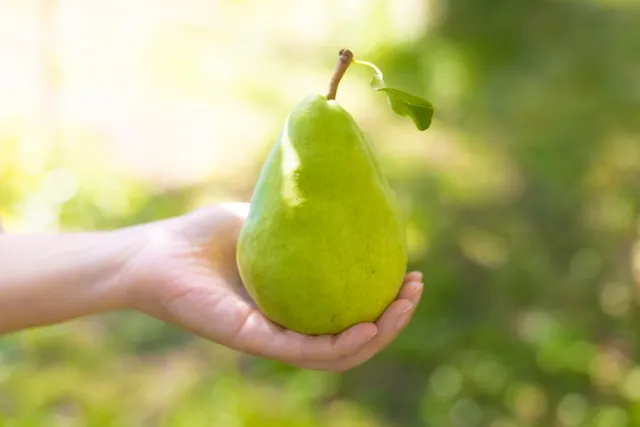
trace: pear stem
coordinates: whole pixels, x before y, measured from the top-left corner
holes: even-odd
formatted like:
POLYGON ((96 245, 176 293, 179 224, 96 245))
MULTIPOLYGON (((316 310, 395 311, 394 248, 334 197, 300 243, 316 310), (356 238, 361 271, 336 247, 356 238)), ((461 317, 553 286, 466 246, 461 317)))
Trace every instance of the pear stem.
POLYGON ((339 58, 335 68, 335 70, 331 80, 329 86, 326 96, 327 100, 335 100, 339 83, 350 65, 353 61, 353 55, 351 51, 347 49, 341 49, 339 52, 339 58))

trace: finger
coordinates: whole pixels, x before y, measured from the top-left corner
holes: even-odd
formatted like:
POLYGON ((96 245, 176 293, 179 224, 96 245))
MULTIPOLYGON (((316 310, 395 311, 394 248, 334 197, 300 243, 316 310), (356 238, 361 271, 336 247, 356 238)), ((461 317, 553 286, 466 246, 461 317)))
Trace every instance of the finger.
POLYGON ((361 323, 351 327, 337 335, 308 336, 302 335, 304 341, 300 348, 300 355, 299 362, 333 362, 351 355, 357 353, 362 346, 373 339, 378 333, 378 329, 376 325, 372 323, 361 323))
POLYGON ((370 344, 371 349, 378 351, 385 347, 394 339, 408 323, 413 315, 421 297, 422 293, 424 287, 422 283, 414 282, 410 282, 401 289, 399 299, 393 302, 376 323, 380 331, 378 338, 370 344))
MULTIPOLYGON (((297 364, 335 363, 340 360, 350 357, 358 353, 365 344, 371 342, 379 333, 378 325, 371 323, 365 323, 357 324, 337 335, 309 336, 279 327, 272 322, 257 309, 254 305, 246 319, 245 324, 240 327, 234 339, 237 347, 242 351, 252 354, 297 364)), ((401 287, 400 296, 408 296, 416 292, 416 284, 401 287)), ((421 278, 422 274, 418 272, 411 272, 405 278, 405 284, 408 278, 421 278)))
MULTIPOLYGON (((359 352, 366 343, 370 343, 379 333, 379 328, 376 324, 368 323, 357 324, 336 336, 331 335, 311 336, 301 334, 281 328, 263 327, 256 323, 241 331, 244 335, 237 339, 253 343, 242 351, 256 353, 266 357, 282 359, 286 357, 290 361, 298 364, 333 363, 345 358, 351 357, 359 352)), ((405 285, 400 289, 399 297, 409 299, 413 298, 420 291, 421 287, 419 280, 407 283, 410 279, 422 279, 422 272, 411 272, 405 278, 405 285)), ((252 321, 268 320, 263 316, 250 319, 252 321)))
POLYGON ((325 362, 334 362, 356 353, 364 344, 374 338, 378 331, 377 325, 370 323, 362 323, 354 326, 336 336, 327 335, 317 336, 309 336, 285 329, 277 325, 264 316, 257 308, 251 308, 245 320, 233 338, 231 346, 236 349, 247 353, 295 364, 325 362))
POLYGON ((422 283, 415 282, 411 282, 402 287, 400 292, 399 299, 392 303, 389 307, 376 323, 380 331, 379 337, 366 348, 362 350, 370 350, 374 352, 378 352, 390 344, 408 324, 414 314, 423 292, 424 287, 422 283))
POLYGON ((423 273, 419 271, 413 271, 406 274, 406 275, 404 279, 404 283, 413 282, 422 282, 423 277, 423 273))
POLYGON ((408 300, 413 303, 419 302, 418 301, 423 289, 423 283, 416 281, 411 281, 404 284, 401 288, 398 294, 397 300, 408 300))
POLYGON ((318 369, 341 372, 363 363, 371 358, 389 345, 407 325, 411 319, 422 295, 423 286, 421 283, 411 282, 402 287, 400 293, 400 297, 390 305, 376 323, 378 327, 379 332, 375 339, 372 340, 365 345, 355 354, 351 356, 334 363, 327 363, 313 366, 311 369, 318 369))

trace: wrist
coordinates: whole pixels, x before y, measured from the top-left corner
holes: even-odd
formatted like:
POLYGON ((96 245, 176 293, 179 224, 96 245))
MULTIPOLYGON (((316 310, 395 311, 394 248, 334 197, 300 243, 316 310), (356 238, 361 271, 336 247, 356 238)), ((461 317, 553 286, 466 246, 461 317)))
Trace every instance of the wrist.
POLYGON ((145 266, 141 265, 142 254, 148 251, 151 246, 152 239, 147 226, 134 226, 108 232, 104 237, 106 252, 103 280, 98 283, 102 299, 105 303, 106 310, 132 309, 136 308, 138 289, 144 286, 152 272, 151 266, 145 266))
MULTIPOLYGON (((111 231, 102 231, 67 235, 68 239, 68 247, 58 254, 61 264, 75 256, 75 261, 69 264, 67 273, 61 277, 69 275, 69 284, 73 283, 76 295, 74 299, 86 308, 77 315, 89 315, 103 313, 114 310, 127 309, 129 305, 127 289, 131 286, 128 274, 128 266, 134 258, 142 243, 134 229, 120 229, 111 231)), ((64 289, 60 288, 61 296, 64 289)))
POLYGON ((113 232, 109 237, 113 253, 118 254, 112 259, 105 287, 107 293, 110 297, 112 309, 133 309, 145 312, 156 287, 161 283, 163 279, 160 273, 166 261, 166 254, 170 252, 175 244, 171 242, 171 228, 166 226, 173 223, 172 219, 167 221, 158 221, 120 229, 113 232))

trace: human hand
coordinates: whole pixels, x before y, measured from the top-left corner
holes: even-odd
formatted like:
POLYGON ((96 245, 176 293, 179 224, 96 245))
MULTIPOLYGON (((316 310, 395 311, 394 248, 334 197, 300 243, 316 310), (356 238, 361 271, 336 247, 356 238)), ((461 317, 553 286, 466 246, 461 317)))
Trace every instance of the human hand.
POLYGON ((248 203, 228 203, 202 209, 186 215, 137 227, 136 231, 144 242, 130 258, 119 279, 127 286, 128 299, 132 307, 235 350, 253 355, 277 360, 307 369, 337 372, 345 371, 365 362, 390 344, 408 323, 422 294, 422 273, 416 272, 407 273, 397 299, 391 303, 376 322, 358 324, 335 336, 307 336, 278 326, 262 314, 245 291, 236 266, 236 245, 239 232, 248 212, 248 203))

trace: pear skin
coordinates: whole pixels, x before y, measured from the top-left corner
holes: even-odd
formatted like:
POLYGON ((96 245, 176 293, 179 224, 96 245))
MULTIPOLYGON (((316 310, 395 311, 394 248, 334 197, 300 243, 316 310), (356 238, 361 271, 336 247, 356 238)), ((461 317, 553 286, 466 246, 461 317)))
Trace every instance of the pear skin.
POLYGON ((396 297, 402 284, 407 265, 407 252, 404 223, 393 192, 384 176, 368 141, 350 114, 334 100, 318 94, 307 97, 290 112, 280 135, 264 163, 252 196, 248 217, 240 232, 237 253, 238 268, 247 291, 261 311, 277 325, 308 335, 336 334, 358 323, 375 321, 396 297))

